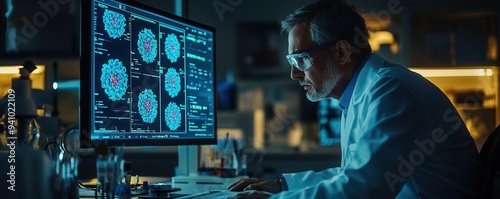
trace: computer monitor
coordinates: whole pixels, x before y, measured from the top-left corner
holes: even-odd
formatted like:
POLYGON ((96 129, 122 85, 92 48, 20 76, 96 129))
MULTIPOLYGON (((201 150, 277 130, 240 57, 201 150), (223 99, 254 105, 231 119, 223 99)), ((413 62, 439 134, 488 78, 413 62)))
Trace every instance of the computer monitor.
POLYGON ((215 29, 205 25, 131 1, 123 0, 83 0, 82 4, 81 41, 81 58, 80 113, 81 145, 86 148, 95 146, 99 143, 104 143, 108 146, 150 146, 215 144, 217 140, 215 76, 215 29))

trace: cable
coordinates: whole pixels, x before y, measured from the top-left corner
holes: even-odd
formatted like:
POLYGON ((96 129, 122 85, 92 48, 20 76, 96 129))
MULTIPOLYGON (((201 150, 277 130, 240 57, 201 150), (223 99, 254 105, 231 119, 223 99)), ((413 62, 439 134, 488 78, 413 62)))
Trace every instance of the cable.
POLYGON ((53 153, 49 148, 50 145, 54 145, 56 149, 60 146, 59 145, 56 141, 49 141, 43 148, 43 150, 48 152, 50 157, 54 157, 53 156, 52 152, 53 153))
POLYGON ((76 125, 76 126, 69 127, 63 134, 62 136, 61 143, 62 147, 65 152, 68 152, 66 144, 68 135, 69 133, 70 132, 74 130, 79 130, 79 126, 76 125))

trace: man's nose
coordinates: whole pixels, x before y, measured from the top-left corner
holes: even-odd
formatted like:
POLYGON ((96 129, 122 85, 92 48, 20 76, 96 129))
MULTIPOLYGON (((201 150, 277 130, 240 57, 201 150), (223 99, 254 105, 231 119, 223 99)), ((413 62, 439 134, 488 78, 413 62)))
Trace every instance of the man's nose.
POLYGON ((299 80, 305 77, 303 76, 305 75, 303 71, 301 71, 294 66, 292 66, 291 69, 291 79, 294 80, 299 80))

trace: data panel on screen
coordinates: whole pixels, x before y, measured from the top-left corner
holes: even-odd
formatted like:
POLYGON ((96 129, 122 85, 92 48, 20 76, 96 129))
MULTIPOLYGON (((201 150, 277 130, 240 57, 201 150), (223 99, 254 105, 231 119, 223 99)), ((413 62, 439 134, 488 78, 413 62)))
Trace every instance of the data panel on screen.
MULTIPOLYGON (((215 79, 214 46, 214 30, 209 27, 177 17, 150 11, 149 8, 136 5, 126 1, 96 0, 90 4, 90 49, 90 69, 88 82, 82 77, 83 84, 90 84, 88 89, 82 89, 82 92, 91 92, 88 96, 90 102, 83 103, 89 108, 88 117, 81 120, 89 124, 90 136, 92 140, 159 140, 214 139, 216 126, 214 83, 215 79)), ((81 59, 85 59, 84 52, 81 59)), ((87 107, 82 105, 82 110, 87 107)), ((88 34, 82 34, 83 38, 88 34)))

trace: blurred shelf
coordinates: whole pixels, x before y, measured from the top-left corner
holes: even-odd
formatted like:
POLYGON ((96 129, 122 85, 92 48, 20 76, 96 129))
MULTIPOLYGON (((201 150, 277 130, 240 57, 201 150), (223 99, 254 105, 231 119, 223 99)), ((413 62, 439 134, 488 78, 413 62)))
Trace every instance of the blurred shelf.
POLYGON ((469 106, 459 105, 455 105, 456 109, 459 111, 494 111, 497 109, 494 107, 485 107, 469 106))

